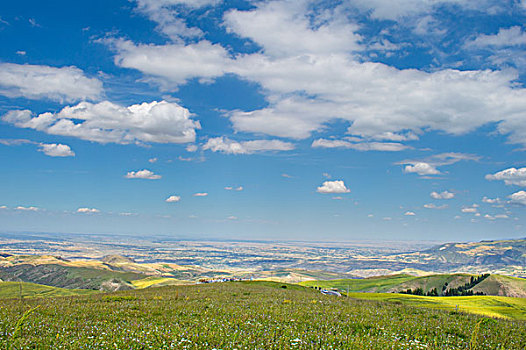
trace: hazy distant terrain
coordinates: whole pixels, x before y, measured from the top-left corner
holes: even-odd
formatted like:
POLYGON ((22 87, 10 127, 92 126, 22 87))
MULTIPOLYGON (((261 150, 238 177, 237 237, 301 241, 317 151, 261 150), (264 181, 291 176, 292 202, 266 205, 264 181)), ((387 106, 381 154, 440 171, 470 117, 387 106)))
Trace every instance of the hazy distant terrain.
MULTIPOLYGON (((204 241, 172 240, 161 237, 153 237, 149 239, 126 236, 118 236, 31 234, 2 234, 0 238, 0 253, 16 255, 47 255, 64 258, 71 262, 79 261, 100 260, 106 256, 117 255, 129 257, 137 264, 131 269, 129 262, 120 263, 121 271, 136 272, 139 263, 147 270, 143 273, 155 275, 160 267, 154 264, 170 264, 184 267, 172 278, 191 279, 213 271, 225 271, 231 274, 241 272, 243 276, 253 274, 257 275, 272 271, 300 270, 321 271, 330 275, 325 278, 352 276, 361 277, 382 275, 398 272, 408 272, 412 274, 439 273, 496 273, 526 278, 526 239, 463 243, 415 242, 381 242, 371 241, 335 243, 319 242, 220 241, 204 241)), ((111 270, 116 270, 117 262, 111 270)))
MULTIPOLYGON (((461 280, 463 284, 472 275, 454 275, 466 277, 427 277, 432 274, 470 274, 492 273, 492 277, 470 290, 487 294, 524 297, 526 293, 521 280, 499 277, 495 274, 524 277, 526 247, 525 240, 488 241, 475 243, 451 243, 435 245, 423 242, 384 243, 370 242, 337 243, 297 242, 170 241, 159 239, 144 240, 128 237, 105 238, 73 235, 58 238, 51 235, 2 235, 0 243, 0 279, 4 281, 21 281, 62 288, 111 291, 180 284, 191 284, 201 280, 234 279, 261 279, 295 283, 306 281, 353 281, 352 286, 363 285, 350 291, 395 292, 407 289, 421 287, 427 292, 436 286, 440 291, 447 279, 451 287, 461 280), (403 277, 400 281, 391 276, 386 280, 375 279, 355 280, 364 277, 396 274, 403 277), (369 281, 369 287, 362 286, 369 281)), ((327 286, 341 288, 333 284, 327 286)))

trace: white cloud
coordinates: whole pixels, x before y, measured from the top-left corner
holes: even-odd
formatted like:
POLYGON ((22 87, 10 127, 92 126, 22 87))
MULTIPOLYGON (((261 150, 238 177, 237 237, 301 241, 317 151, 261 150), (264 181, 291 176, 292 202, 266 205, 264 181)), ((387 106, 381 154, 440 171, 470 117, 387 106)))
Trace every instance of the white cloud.
POLYGON ((221 76, 228 72, 228 66, 232 63, 227 50, 218 44, 213 44, 204 40, 194 44, 185 45, 179 44, 168 44, 163 46, 147 45, 136 45, 129 41, 119 40, 110 40, 109 44, 118 53, 115 57, 115 64, 122 67, 136 69, 151 76, 165 89, 172 89, 178 85, 185 84, 189 79, 198 78, 205 82, 221 76))
POLYGON ((172 195, 168 197, 165 201, 169 203, 173 203, 178 202, 180 201, 181 197, 176 195, 172 195))
POLYGON ((500 198, 494 198, 494 199, 484 196, 482 200, 482 202, 489 204, 500 204, 501 202, 500 198))
MULTIPOLYGON (((478 209, 479 205, 475 204, 471 205, 473 206, 467 207, 463 207, 461 210, 461 212, 466 213, 472 213, 474 214, 478 212, 478 209)), ((477 216, 479 216, 478 214, 477 216)))
POLYGON ((7 146, 16 146, 24 144, 34 144, 35 142, 25 139, 0 139, 0 144, 7 146))
POLYGON ((399 21, 403 24, 407 23, 407 17, 417 16, 421 14, 431 13, 434 9, 446 4, 451 4, 460 6, 467 9, 489 12, 495 11, 495 2, 498 7, 498 2, 490 0, 482 0, 475 2, 468 0, 399 0, 395 1, 387 0, 351 0, 350 4, 364 11, 369 12, 371 17, 375 19, 388 20, 395 20, 399 21))
POLYGON ((294 149, 294 145, 291 143, 278 140, 258 140, 237 142, 223 137, 218 137, 216 138, 211 138, 201 147, 205 150, 210 150, 214 152, 220 152, 228 154, 250 154, 258 152, 271 151, 288 151, 294 149))
POLYGON ((516 192, 509 196, 510 202, 514 204, 526 205, 526 191, 521 190, 521 191, 516 192))
POLYGON ((159 159, 155 157, 153 158, 148 159, 148 162, 154 164, 152 163, 156 163, 158 160, 159 159))
POLYGON ((31 111, 27 110, 10 111, 1 118, 5 121, 18 127, 33 129, 56 135, 77 137, 81 139, 102 143, 117 143, 124 144, 136 142, 173 143, 194 142, 196 134, 195 130, 200 128, 199 122, 190 119, 190 112, 176 103, 166 101, 137 104, 125 107, 106 101, 95 104, 84 101, 73 107, 66 107, 57 113, 44 113, 34 117, 31 111))
POLYGON ((352 143, 347 141, 341 140, 331 140, 320 138, 321 139, 314 140, 311 147, 316 148, 341 148, 354 149, 360 151, 392 151, 392 152, 405 150, 409 147, 400 143, 384 142, 370 142, 352 143))
POLYGON ((440 193, 434 191, 430 193, 430 196, 435 199, 451 199, 455 197, 455 194, 447 191, 447 190, 440 193))
POLYGON ((427 203, 429 204, 424 204, 423 207, 427 209, 435 209, 440 210, 448 208, 448 205, 442 205, 438 206, 432 203, 427 203))
POLYGON ((99 209, 93 208, 82 207, 77 209, 77 213, 99 213, 100 211, 99 209))
POLYGON ((42 143, 39 145, 40 149, 39 150, 45 154, 52 157, 71 157, 75 156, 75 152, 71 150, 70 146, 63 144, 48 144, 42 143))
MULTIPOLYGON (((426 71, 414 69, 399 69, 377 62, 364 62, 355 54, 363 49, 357 27, 339 6, 315 10, 305 1, 272 1, 253 3, 253 7, 248 11, 232 10, 224 15, 226 29, 244 39, 250 39, 262 49, 251 54, 231 53, 224 47, 206 40, 193 40, 188 43, 178 40, 165 45, 139 44, 119 39, 105 40, 116 53, 115 61, 118 66, 140 70, 146 76, 146 80, 155 80, 165 89, 184 84, 194 78, 206 83, 218 77, 230 74, 259 85, 268 102, 268 107, 256 110, 236 110, 225 113, 236 131, 259 133, 280 137, 302 139, 324 129, 329 122, 340 120, 350 124, 348 132, 370 140, 378 140, 387 133, 419 135, 428 131, 440 131, 454 135, 461 135, 475 130, 484 125, 494 123, 499 133, 507 136, 510 142, 524 144, 526 139, 526 124, 523 112, 526 108, 526 90, 515 83, 519 77, 513 70, 493 71, 472 71, 449 69, 426 71)), ((384 0, 355 0, 353 4, 381 19, 388 15, 394 18, 428 11, 441 2, 414 0, 404 0, 400 3, 384 0)), ((471 2, 464 0, 442 0, 476 10, 495 5, 495 1, 471 2)), ((378 145, 365 143, 362 150, 401 147, 401 145, 378 145)))
POLYGON ((489 46, 496 47, 500 47, 519 46, 526 45, 526 32, 524 32, 520 26, 515 26, 510 28, 500 28, 498 33, 494 35, 488 35, 482 34, 478 36, 474 39, 466 43, 466 47, 485 47, 489 46))
POLYGON ((155 174, 151 171, 146 169, 142 170, 136 171, 131 171, 126 174, 125 177, 129 179, 144 179, 155 180, 160 179, 163 177, 160 175, 155 174))
POLYGON ((502 180, 507 185, 526 186, 526 167, 518 169, 514 168, 509 168, 501 171, 494 174, 489 174, 484 177, 488 180, 502 180))
POLYGON ((197 197, 204 197, 208 196, 208 193, 204 192, 200 192, 202 193, 196 193, 192 196, 197 197))
POLYGON ((236 220, 239 218, 235 216, 230 216, 226 218, 229 220, 236 220))
POLYGON ((40 208, 32 206, 28 207, 20 206, 18 206, 14 208, 15 210, 26 211, 39 211, 40 209, 40 208))
MULTIPOLYGON (((519 77, 517 72, 511 70, 495 71, 473 71, 449 69, 426 71, 414 69, 399 69, 377 62, 364 62, 355 55, 361 48, 356 26, 336 9, 315 11, 303 2, 274 1, 257 3, 248 11, 232 10, 225 15, 225 27, 242 38, 250 39, 262 48, 259 52, 247 54, 231 54, 222 46, 205 40, 157 45, 135 44, 129 41, 115 39, 108 41, 116 52, 116 64, 122 67, 137 69, 166 88, 183 84, 194 78, 206 82, 227 74, 232 74, 259 85, 268 102, 268 107, 256 110, 236 110, 225 113, 237 131, 300 139, 309 137, 314 132, 323 130, 329 122, 340 120, 350 124, 348 133, 372 140, 386 133, 419 135, 429 131, 439 131, 454 135, 461 135, 475 130, 484 125, 494 123, 499 133, 507 136, 510 142, 524 144, 526 139, 526 89, 515 83, 519 77), (282 28, 291 28, 286 33, 282 28)), ((398 3, 378 0, 368 6, 364 0, 359 3, 377 16, 382 13, 398 16, 433 8, 434 1, 406 0, 403 6, 398 3)), ((463 6, 470 6, 467 0, 449 0, 463 6)))
POLYGON ((435 175, 440 174, 440 170, 439 172, 434 166, 424 162, 417 162, 413 164, 405 166, 404 171, 406 173, 416 173, 419 175, 435 175))
POLYGON ((148 16, 150 20, 154 21, 158 24, 157 29, 173 40, 177 40, 181 37, 197 37, 202 36, 203 32, 199 29, 194 27, 189 27, 182 18, 178 17, 179 12, 177 9, 178 6, 185 6, 187 10, 197 9, 206 6, 214 5, 220 3, 220 0, 136 0, 137 4, 137 9, 148 16))
POLYGON ((243 186, 234 187, 228 186, 224 188, 225 190, 234 191, 243 191, 243 186))
POLYGON ((99 99, 103 91, 102 84, 98 79, 86 77, 83 71, 75 67, 66 67, 58 68, 40 65, 23 65, 8 63, 0 63, 0 94, 9 97, 22 97, 30 99, 48 99, 60 102, 72 102, 80 100, 94 100, 99 99))
POLYGON ((505 214, 500 214, 492 216, 493 215, 487 214, 483 217, 489 220, 502 219, 509 219, 509 216, 505 214))
POLYGON ((322 186, 318 187, 317 190, 318 193, 331 194, 343 193, 347 193, 352 192, 346 186, 342 180, 336 180, 334 181, 327 181, 323 182, 322 186))
POLYGON ((189 152, 196 152, 198 150, 198 146, 194 144, 193 144, 186 146, 186 151, 189 152))
POLYGON ((356 24, 347 23, 340 19, 338 12, 331 12, 318 9, 318 17, 325 16, 327 20, 313 25, 308 15, 316 15, 314 11, 310 12, 306 1, 272 1, 256 3, 256 9, 248 11, 233 10, 224 15, 227 30, 245 38, 249 38, 260 45, 266 54, 272 57, 288 57, 292 55, 315 54, 329 54, 346 53, 350 51, 358 51, 363 48, 359 43, 361 36, 356 33, 359 28, 356 24), (285 22, 287 30, 283 30, 285 22))
POLYGON ((408 216, 416 216, 416 215, 415 213, 411 211, 408 211, 403 215, 408 216))
POLYGON ((433 175, 437 175, 442 173, 436 168, 439 166, 450 165, 462 161, 476 161, 480 159, 480 157, 475 155, 460 153, 450 152, 448 153, 444 153, 433 155, 424 159, 418 160, 405 160, 395 163, 399 165, 406 165, 403 172, 410 173, 416 173, 423 176, 433 175))

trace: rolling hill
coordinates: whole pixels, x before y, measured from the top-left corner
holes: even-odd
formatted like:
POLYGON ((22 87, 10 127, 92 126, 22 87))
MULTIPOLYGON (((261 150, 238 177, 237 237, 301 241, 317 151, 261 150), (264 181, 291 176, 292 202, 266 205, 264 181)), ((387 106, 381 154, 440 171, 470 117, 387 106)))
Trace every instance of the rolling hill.
MULTIPOLYGON (((424 294, 436 289, 439 294, 443 294, 449 289, 463 286, 470 282, 472 277, 476 278, 476 275, 462 274, 444 274, 423 276, 402 275, 394 275, 373 277, 361 279, 350 279, 307 281, 299 283, 302 285, 312 287, 329 288, 334 288, 344 292, 354 292, 397 293, 405 291, 409 289, 414 290, 421 288, 424 294)), ((468 289, 475 293, 480 292, 486 295, 517 297, 526 298, 526 279, 497 275, 491 275, 473 287, 468 289)))

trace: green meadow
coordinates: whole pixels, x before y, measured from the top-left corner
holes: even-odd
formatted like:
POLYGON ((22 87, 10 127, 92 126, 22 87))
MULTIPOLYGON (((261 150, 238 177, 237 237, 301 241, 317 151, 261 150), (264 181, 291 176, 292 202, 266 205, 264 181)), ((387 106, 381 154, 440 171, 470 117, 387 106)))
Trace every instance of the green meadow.
MULTIPOLYGON (((171 286, 141 289, 110 293, 42 298, 4 299, 0 304, 0 348, 5 349, 522 349, 526 348, 526 322, 517 319, 491 318, 463 312, 465 310, 449 311, 415 301, 411 303, 389 298, 384 294, 358 293, 349 298, 323 295, 318 291, 297 285, 268 282, 229 282, 184 286, 171 286), (365 300, 360 296, 367 296, 374 300, 365 300)), ((393 298, 401 297, 392 293, 393 298)))

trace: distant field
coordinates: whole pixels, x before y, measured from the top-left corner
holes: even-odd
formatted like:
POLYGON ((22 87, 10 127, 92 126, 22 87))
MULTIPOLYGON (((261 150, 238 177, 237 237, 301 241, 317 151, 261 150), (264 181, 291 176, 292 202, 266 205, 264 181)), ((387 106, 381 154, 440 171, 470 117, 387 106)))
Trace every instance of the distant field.
POLYGON ((476 296, 454 297, 433 297, 387 293, 350 293, 349 297, 358 299, 394 302, 404 305, 429 308, 463 312, 477 314, 492 317, 497 317, 514 319, 526 321, 526 298, 517 298, 493 296, 476 296))
POLYGON ((23 282, 0 282, 0 299, 11 298, 20 298, 20 292, 22 292, 22 298, 47 297, 64 296, 83 295, 96 293, 96 291, 79 289, 67 289, 23 282))
POLYGON ((132 286, 138 289, 153 287, 158 287, 172 285, 193 284, 193 282, 178 280, 173 278, 157 277, 145 277, 147 278, 131 281, 132 286))
POLYGON ((359 349, 375 350, 386 349, 526 349, 526 323, 518 320, 492 319, 470 314, 450 312, 433 308, 420 308, 399 300, 384 302, 390 297, 400 297, 390 294, 358 293, 370 297, 375 301, 352 298, 326 296, 313 289, 296 285, 268 282, 229 282, 184 286, 173 286, 62 298, 36 298, 23 300, 5 299, 0 306, 0 348, 25 349, 33 348, 50 349, 244 349, 359 349))

